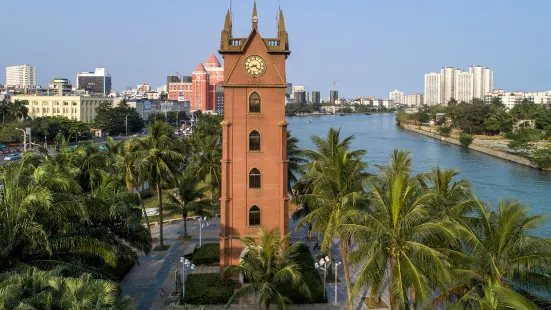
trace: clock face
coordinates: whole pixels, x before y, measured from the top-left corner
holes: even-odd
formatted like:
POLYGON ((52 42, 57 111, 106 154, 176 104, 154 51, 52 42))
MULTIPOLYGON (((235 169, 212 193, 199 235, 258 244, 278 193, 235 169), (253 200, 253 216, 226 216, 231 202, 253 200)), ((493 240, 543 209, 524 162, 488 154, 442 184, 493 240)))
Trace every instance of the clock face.
POLYGON ((257 55, 250 55, 245 59, 243 64, 245 72, 250 76, 253 77, 258 77, 264 74, 266 70, 266 64, 265 60, 261 57, 257 55))

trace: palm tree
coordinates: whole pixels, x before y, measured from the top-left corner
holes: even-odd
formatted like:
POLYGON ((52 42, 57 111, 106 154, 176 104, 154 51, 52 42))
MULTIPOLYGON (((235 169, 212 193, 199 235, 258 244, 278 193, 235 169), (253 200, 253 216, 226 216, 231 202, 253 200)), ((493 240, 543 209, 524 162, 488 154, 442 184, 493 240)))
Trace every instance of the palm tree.
POLYGON ((222 156, 220 140, 218 136, 204 135, 206 136, 199 136, 195 138, 194 148, 192 155, 191 173, 198 175, 207 185, 209 189, 211 201, 214 201, 214 197, 219 190, 221 182, 221 162, 222 156))
POLYGON ((63 277, 63 269, 57 268, 50 271, 44 271, 34 268, 23 269, 0 274, 0 308, 5 309, 125 309, 137 309, 131 297, 121 297, 116 283, 105 280, 94 279, 87 273, 77 278, 63 277))
MULTIPOLYGON (((292 213, 292 219, 297 221, 307 216, 313 209, 313 205, 309 204, 306 198, 307 196, 312 194, 312 181, 305 178, 301 178, 298 182, 294 183, 292 190, 292 197, 291 202, 300 208, 296 210, 292 213)), ((311 237, 312 229, 312 224, 308 222, 307 226, 308 230, 308 236, 311 237)))
POLYGON ((455 169, 441 169, 438 167, 433 169, 430 173, 421 174, 418 178, 421 184, 426 190, 431 191, 435 195, 431 203, 433 207, 433 217, 440 220, 446 216, 453 217, 462 215, 470 210, 472 203, 472 191, 470 182, 466 180, 453 181, 460 173, 455 169))
POLYGON ((16 100, 10 104, 8 108, 8 112, 12 120, 19 121, 25 119, 28 115, 28 108, 24 105, 29 103, 28 102, 27 100, 16 100))
POLYGON ((129 160, 135 163, 135 169, 144 176, 148 183, 155 186, 158 198, 159 214, 159 230, 160 246, 164 247, 163 238, 163 209, 162 198, 163 186, 174 183, 183 168, 184 158, 180 152, 182 148, 182 144, 180 140, 176 139, 172 136, 173 132, 172 128, 165 122, 160 121, 148 126, 148 131, 151 135, 141 139, 136 139, 136 145, 134 151, 129 154, 129 160))
POLYGON ((206 214, 212 214, 208 209, 211 205, 210 200, 203 199, 206 193, 206 188, 199 185, 199 179, 195 176, 191 174, 184 174, 184 176, 180 181, 173 194, 168 194, 168 203, 166 206, 167 210, 173 213, 181 213, 184 223, 184 237, 187 236, 187 219, 189 212, 193 212, 202 216, 206 214))
POLYGON ((434 289, 448 283, 450 276, 447 270, 450 266, 445 254, 429 246, 435 240, 445 240, 449 243, 453 243, 455 239, 453 232, 444 225, 433 220, 430 204, 433 194, 424 190, 415 177, 411 177, 403 162, 407 162, 408 153, 398 151, 393 154, 388 167, 382 168, 380 176, 371 177, 368 182, 371 198, 370 212, 355 210, 349 211, 348 215, 354 222, 341 225, 339 229, 351 235, 359 246, 350 255, 351 263, 360 264, 367 258, 358 276, 353 292, 354 295, 362 288, 371 287, 371 299, 375 302, 379 301, 384 283, 388 278, 391 309, 406 309, 410 301, 407 292, 411 288, 411 301, 415 307, 418 303, 423 304, 427 301, 434 289), (402 163, 397 162, 398 157, 402 163))
POLYGON ((367 164, 360 159, 366 154, 365 150, 350 151, 350 145, 353 135, 340 140, 340 130, 330 129, 325 139, 317 136, 311 137, 318 150, 304 150, 305 157, 311 161, 304 166, 306 173, 304 177, 312 180, 312 194, 304 195, 304 199, 314 210, 304 218, 299 225, 312 224, 313 230, 323 233, 322 250, 328 251, 332 248, 333 238, 338 237, 340 241, 340 247, 349 299, 351 297, 351 287, 348 262, 348 250, 350 239, 349 235, 335 230, 340 225, 345 223, 348 219, 343 216, 347 210, 364 207, 366 200, 362 182, 369 176, 366 172, 367 164))
POLYGON ((301 173, 300 168, 306 161, 303 156, 303 152, 298 146, 299 140, 291 135, 291 132, 287 131, 287 147, 288 169, 288 189, 290 192, 294 184, 298 181, 299 175, 297 174, 301 173))
POLYGON ((542 215, 528 216, 527 208, 514 201, 500 201, 496 211, 488 211, 484 204, 474 196, 474 208, 471 216, 455 219, 459 225, 457 229, 463 249, 463 255, 457 255, 454 259, 461 276, 456 278, 441 295, 434 300, 438 303, 449 296, 462 296, 466 294, 473 294, 484 295, 484 289, 491 288, 492 291, 498 290, 496 296, 498 300, 503 296, 510 296, 514 294, 505 294, 506 290, 518 291, 534 300, 542 300, 536 293, 548 291, 551 287, 551 240, 535 236, 532 233, 545 222, 542 215))
POLYGON ((131 153, 139 151, 141 144, 137 141, 133 140, 123 144, 123 155, 121 160, 117 163, 119 171, 126 187, 129 192, 135 193, 139 204, 140 204, 149 234, 151 237, 151 229, 148 215, 142 197, 141 193, 144 187, 146 181, 145 172, 141 172, 137 170, 135 156, 131 153))
POLYGON ((271 230, 262 227, 257 238, 249 237, 242 237, 241 241, 244 245, 247 252, 238 265, 226 267, 226 272, 242 274, 247 281, 242 287, 233 294, 226 304, 226 309, 230 306, 236 298, 245 298, 253 296, 258 299, 259 306, 263 304, 268 310, 271 303, 276 303, 279 309, 286 309, 291 300, 281 292, 279 288, 286 285, 291 285, 306 295, 310 297, 310 291, 302 279, 302 274, 298 263, 294 259, 301 244, 300 242, 294 243, 287 247, 290 234, 283 236, 278 228, 271 230))

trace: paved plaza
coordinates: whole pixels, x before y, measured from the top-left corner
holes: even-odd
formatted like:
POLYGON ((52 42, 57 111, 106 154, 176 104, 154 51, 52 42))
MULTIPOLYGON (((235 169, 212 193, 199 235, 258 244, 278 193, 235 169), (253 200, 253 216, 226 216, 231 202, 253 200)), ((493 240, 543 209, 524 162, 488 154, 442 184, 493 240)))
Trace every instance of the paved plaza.
MULTIPOLYGON (((139 256, 139 263, 134 266, 121 283, 123 294, 131 296, 141 309, 145 310, 154 309, 161 309, 175 299, 169 296, 161 297, 161 287, 170 295, 175 289, 175 282, 174 275, 175 271, 181 272, 180 256, 191 254, 198 245, 199 241, 199 228, 196 220, 187 221, 188 232, 193 238, 184 241, 180 238, 183 234, 183 224, 180 220, 164 225, 164 241, 171 246, 167 251, 157 252, 152 252, 148 255, 139 256)), ((333 307, 335 283, 327 283, 328 304, 302 305, 294 305, 289 309, 349 309, 343 303, 347 294, 342 265, 338 269, 337 298, 339 302, 339 307, 333 307)), ((218 242, 219 238, 220 223, 218 218, 210 220, 209 228, 203 228, 203 243, 218 242)), ((368 309, 361 298, 369 295, 366 289, 353 298, 354 309, 368 309)), ((306 229, 299 229, 291 236, 291 242, 306 242, 306 229)), ((191 273, 215 273, 219 271, 219 266, 199 266, 191 273)), ((332 252, 333 260, 341 261, 338 243, 335 242, 332 252)), ((351 267, 351 280, 353 285, 362 266, 351 267)), ((233 305, 231 309, 253 309, 258 307, 250 305, 233 305)), ((319 254, 319 250, 313 251, 314 242, 307 242, 313 255, 319 254)), ((152 230, 153 238, 158 238, 158 226, 153 226, 152 230)), ((212 306, 205 309, 223 309, 223 306, 212 306)), ((384 294, 383 301, 389 305, 388 295, 384 294)), ((291 230, 295 227, 296 223, 290 219, 291 230)))

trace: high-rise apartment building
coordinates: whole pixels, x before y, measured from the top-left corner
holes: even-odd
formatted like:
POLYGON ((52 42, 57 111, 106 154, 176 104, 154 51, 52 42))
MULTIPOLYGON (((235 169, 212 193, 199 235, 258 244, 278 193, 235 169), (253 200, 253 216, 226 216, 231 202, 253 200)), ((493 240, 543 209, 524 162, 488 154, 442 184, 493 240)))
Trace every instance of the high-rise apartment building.
POLYGON ((469 68, 469 72, 473 74, 473 98, 484 98, 485 95, 491 93, 493 89, 493 71, 488 68, 476 65, 469 68))
POLYGON ((335 103, 338 99, 338 90, 331 90, 330 93, 330 102, 331 104, 335 104, 335 103))
POLYGON ((305 104, 307 103, 306 94, 308 94, 304 91, 295 91, 294 94, 295 103, 300 104, 305 104))
POLYGON ((446 104, 453 98, 455 98, 455 81, 456 77, 462 70, 451 67, 445 67, 441 68, 440 77, 440 97, 439 104, 446 104))
POLYGON ((14 66, 10 66, 6 67, 6 86, 9 87, 33 89, 37 87, 37 70, 36 66, 25 64, 24 65, 14 66))
POLYGON ((461 101, 467 102, 471 101, 473 97, 473 74, 468 72, 457 72, 454 78, 455 80, 455 85, 454 94, 453 98, 458 102, 463 102, 461 101))
POLYGON ((312 103, 315 111, 319 111, 319 110, 321 103, 321 93, 318 91, 312 91, 312 103))
POLYGON ((415 93, 417 94, 413 94, 405 96, 405 104, 411 107, 419 107, 424 104, 424 95, 420 93, 415 93))
POLYGON ((293 84, 291 83, 287 83, 286 93, 286 97, 289 98, 291 98, 293 93, 293 84))
POLYGON ((111 76, 106 68, 96 68, 94 72, 81 72, 77 73, 76 81, 76 85, 77 89, 84 90, 93 94, 110 95, 112 85, 111 76))
POLYGON ((394 104, 401 104, 405 103, 404 97, 404 93, 396 89, 394 91, 390 92, 389 97, 389 99, 393 101, 394 104))
POLYGON ((425 74, 424 100, 424 104, 430 106, 434 105, 438 105, 441 101, 441 75, 437 73, 431 73, 429 74, 425 74))

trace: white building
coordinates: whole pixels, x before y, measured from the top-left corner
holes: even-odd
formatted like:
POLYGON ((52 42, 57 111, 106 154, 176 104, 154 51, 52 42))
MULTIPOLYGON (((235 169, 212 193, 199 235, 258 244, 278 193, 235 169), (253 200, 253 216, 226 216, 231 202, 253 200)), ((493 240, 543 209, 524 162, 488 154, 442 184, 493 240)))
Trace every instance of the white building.
POLYGON ((90 123, 94 121, 94 119, 97 114, 97 109, 102 102, 112 102, 113 98, 108 97, 86 96, 48 96, 26 95, 17 95, 10 98, 13 100, 27 100, 28 115, 32 118, 51 116, 49 117, 62 116, 71 119, 90 123))
POLYGON ((389 99, 393 101, 394 104, 404 104, 405 102, 404 93, 396 89, 394 91, 390 92, 389 97, 389 99))
POLYGON ((420 93, 415 93, 417 94, 413 94, 405 96, 405 104, 409 106, 410 107, 419 107, 424 104, 424 95, 420 93))
POLYGON ((441 68, 440 79, 440 99, 439 103, 443 104, 447 104, 452 98, 456 99, 456 92, 455 88, 456 84, 456 77, 463 71, 452 67, 445 67, 441 68))
POLYGON ((37 70, 36 66, 25 64, 24 65, 14 66, 10 66, 6 67, 6 87, 25 88, 29 88, 33 89, 37 87, 37 70))
POLYGON ((425 74, 424 100, 424 104, 430 106, 439 104, 441 99, 441 78, 440 74, 436 73, 432 73, 428 74, 425 74))
POLYGON ((91 72, 78 72, 76 79, 76 88, 79 89, 85 90, 91 93, 98 94, 107 95, 111 93, 111 87, 112 85, 111 76, 106 68, 95 68, 95 71, 91 72))
POLYGON ((493 88, 493 71, 488 68, 476 65, 469 68, 469 72, 473 74, 473 98, 484 98, 485 95, 492 92, 493 88))
POLYGON ((456 74, 454 78, 455 80, 454 98, 459 102, 470 102, 473 97, 473 74, 468 72, 461 72, 456 74))

